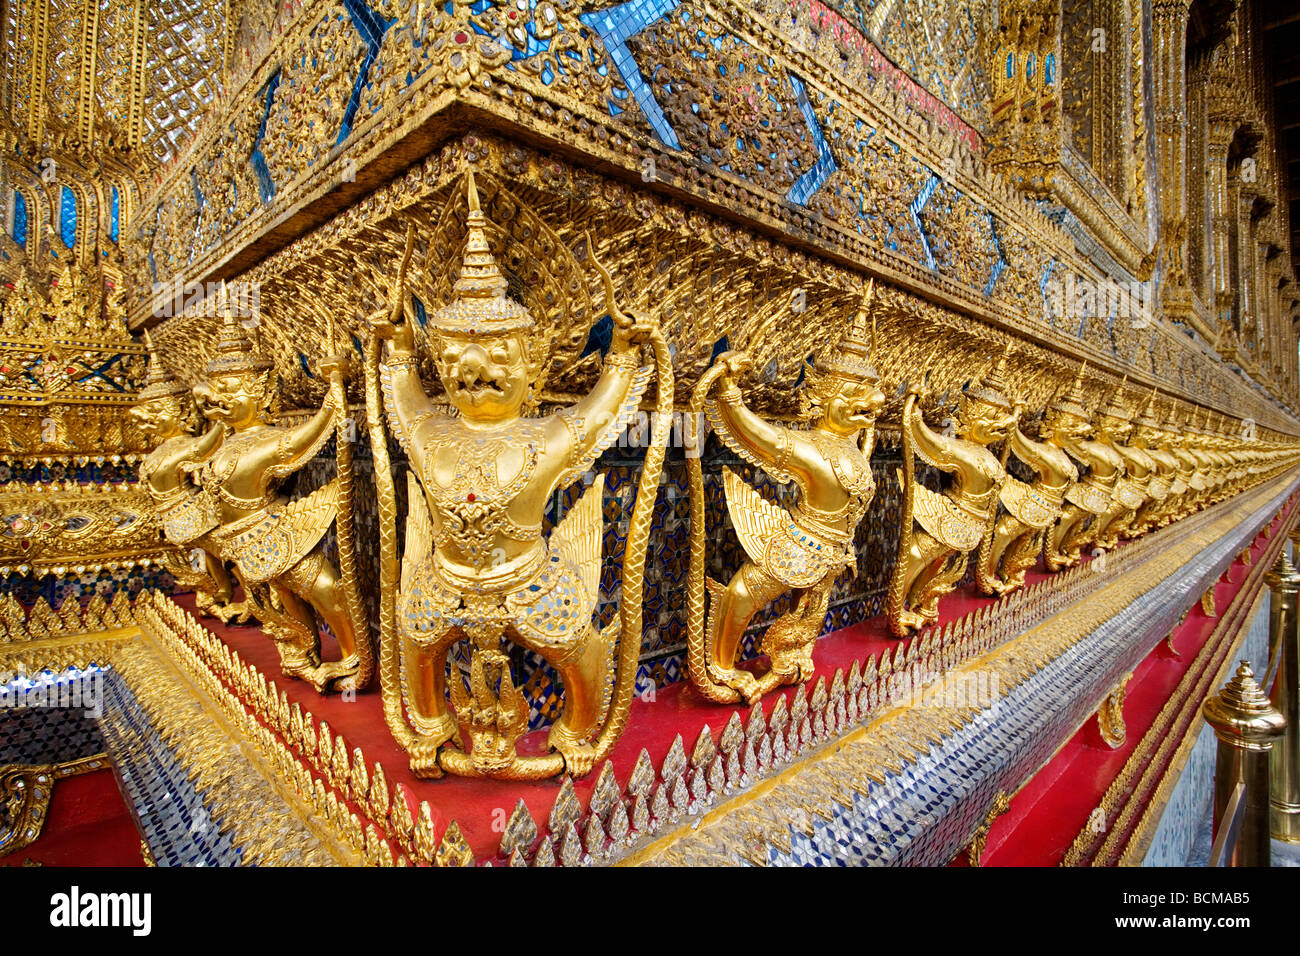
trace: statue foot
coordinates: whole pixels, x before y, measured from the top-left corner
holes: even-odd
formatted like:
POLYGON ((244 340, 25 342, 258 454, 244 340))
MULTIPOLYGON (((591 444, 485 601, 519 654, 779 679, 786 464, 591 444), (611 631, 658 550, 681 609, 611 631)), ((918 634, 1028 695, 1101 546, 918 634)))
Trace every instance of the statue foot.
POLYGON ((215 603, 209 612, 228 626, 233 622, 240 624, 246 624, 252 618, 252 605, 247 601, 215 603))
POLYGON ((292 679, 300 679, 314 687, 319 693, 323 688, 318 684, 315 678, 319 667, 319 661, 302 656, 295 655, 289 658, 281 657, 281 672, 284 677, 292 679))
POLYGON ((359 658, 354 654, 343 660, 324 662, 317 667, 311 681, 320 692, 357 690, 355 679, 359 670, 359 658))
POLYGON ((432 740, 417 738, 411 742, 408 749, 410 760, 410 768, 413 774, 421 779, 440 778, 444 774, 437 760, 441 744, 435 744, 432 740))
POLYGON ((905 637, 914 631, 918 631, 928 623, 923 614, 919 614, 915 611, 905 611, 898 612, 898 618, 892 622, 894 637, 905 637))
POLYGON ((594 766, 596 754, 594 745, 587 743, 580 744, 567 741, 555 740, 552 745, 563 757, 565 765, 565 773, 575 777, 581 777, 590 773, 594 766))
POLYGON ((745 699, 747 704, 751 705, 769 692, 783 685, 796 684, 801 683, 811 678, 812 670, 810 665, 807 669, 798 667, 792 670, 787 668, 779 670, 773 669, 754 682, 754 688, 752 696, 746 694, 745 699))
POLYGON ((764 691, 760 685, 759 681, 749 672, 737 669, 725 670, 718 669, 714 671, 716 682, 730 688, 751 704, 763 695, 764 691))

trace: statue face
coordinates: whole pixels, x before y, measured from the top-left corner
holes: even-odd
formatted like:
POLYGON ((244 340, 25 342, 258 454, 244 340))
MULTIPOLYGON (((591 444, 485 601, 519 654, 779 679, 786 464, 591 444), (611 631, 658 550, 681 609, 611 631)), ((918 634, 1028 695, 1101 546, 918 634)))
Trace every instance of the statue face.
POLYGON ((1060 441, 1082 439, 1088 435, 1092 427, 1088 420, 1064 411, 1050 411, 1044 422, 1044 432, 1060 441))
POLYGON ((133 407, 128 416, 135 422, 142 433, 152 438, 164 440, 183 432, 183 413, 179 399, 174 397, 159 397, 142 402, 133 407))
POLYGON ((964 438, 985 445, 1005 439, 1016 420, 1016 416, 1012 411, 977 400, 972 401, 963 401, 959 413, 959 423, 964 438))
POLYGON ((211 421, 223 423, 235 430, 245 429, 261 423, 266 385, 262 377, 246 373, 237 373, 217 376, 195 387, 194 394, 205 417, 211 421))
POLYGON ((870 381, 855 381, 831 379, 823 405, 824 409, 823 421, 832 431, 847 435, 873 426, 885 403, 885 395, 870 381))
POLYGON ((1133 425, 1130 421, 1110 415, 1102 414, 1098 420, 1098 428, 1101 433, 1108 435, 1117 441, 1122 442, 1133 429, 1133 425))
POLYGON ((1159 446, 1161 439, 1161 434, 1158 430, 1149 426, 1139 425, 1134 428, 1133 439, 1149 446, 1159 446))
POLYGON ((511 421, 519 417, 535 373, 528 344, 521 332, 501 335, 477 336, 442 335, 436 357, 437 370, 451 402, 468 422, 488 425, 511 421))

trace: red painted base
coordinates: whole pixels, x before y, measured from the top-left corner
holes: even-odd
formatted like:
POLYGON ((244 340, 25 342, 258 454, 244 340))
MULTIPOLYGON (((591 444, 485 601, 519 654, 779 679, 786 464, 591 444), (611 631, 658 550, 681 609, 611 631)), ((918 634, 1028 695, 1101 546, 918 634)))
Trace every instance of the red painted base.
MULTIPOLYGON (((400 782, 414 799, 413 812, 421 801, 429 801, 439 835, 455 819, 477 858, 490 858, 496 855, 503 826, 521 798, 543 828, 560 788, 560 780, 524 783, 451 777, 425 781, 412 776, 405 753, 394 742, 384 721, 377 683, 348 702, 336 694, 323 698, 302 681, 281 679, 276 649, 256 626, 226 626, 211 618, 203 618, 201 623, 267 676, 277 675, 275 682, 295 702, 329 725, 333 734, 344 736, 349 750, 360 746, 369 761, 382 763, 391 787, 400 782)), ((634 700, 628 726, 610 757, 620 784, 627 779, 643 747, 655 765, 659 766, 679 734, 689 756, 704 726, 717 738, 735 710, 746 720, 750 707, 709 704, 682 682, 655 691, 654 700, 634 700)), ((810 689, 822 675, 829 684, 838 668, 847 672, 854 662, 893 651, 901 642, 890 637, 884 616, 831 633, 818 641, 814 654, 816 670, 810 689)), ((973 585, 942 601, 939 627, 995 602, 976 593, 973 585)), ((545 746, 545 730, 529 734, 520 743, 520 752, 540 752, 545 746)), ((595 772, 574 783, 579 799, 585 804, 598 776, 595 772)), ((175 599, 192 612, 192 597, 183 594, 175 599)), ((765 709, 770 712, 777 693, 790 693, 788 688, 765 698, 765 709)), ((1048 575, 1040 571, 1029 574, 1029 585, 1048 575)), ((324 656, 337 657, 337 647, 330 646, 324 656)))
MULTIPOLYGON (((1095 719, 1089 719, 1043 768, 1012 797, 1010 809, 992 825, 981 860, 983 866, 1057 866, 1145 734, 1149 730, 1217 625, 1219 617, 1208 617, 1197 602, 1173 635, 1173 650, 1164 640, 1139 664, 1127 686, 1123 711, 1127 733, 1123 745, 1112 750, 1102 739, 1095 719)), ((1241 589, 1251 569, 1237 560, 1215 586, 1215 606, 1221 611, 1229 606, 1241 589)), ((1261 532, 1251 546, 1252 566, 1271 541, 1261 532)), ((964 853, 953 865, 967 865, 964 853)), ((1289 509, 1273 521, 1276 529, 1289 509)))
POLYGON ((111 767, 101 770, 60 780, 55 783, 49 809, 49 815, 41 836, 33 843, 0 859, 0 866, 20 866, 29 861, 47 866, 106 867, 139 867, 144 865, 141 853, 141 837, 117 784, 111 767))

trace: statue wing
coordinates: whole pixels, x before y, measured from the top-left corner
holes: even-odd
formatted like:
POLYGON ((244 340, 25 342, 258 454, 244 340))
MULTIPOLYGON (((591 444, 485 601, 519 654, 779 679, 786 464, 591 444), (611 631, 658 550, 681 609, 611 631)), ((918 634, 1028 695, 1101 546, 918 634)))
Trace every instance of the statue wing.
POLYGON ((603 501, 604 473, 598 473, 591 486, 585 490, 576 503, 570 508, 552 534, 556 544, 573 560, 580 574, 583 585, 591 598, 593 607, 599 598, 599 584, 602 562, 603 501))
POLYGON ((716 401, 710 400, 705 403, 705 410, 708 420, 724 445, 744 461, 763 470, 778 482, 789 482, 795 480, 791 472, 775 467, 772 463, 759 460, 737 437, 718 411, 716 401))
POLYGON ((1104 515, 1110 505, 1111 494, 1089 481, 1081 481, 1071 486, 1066 492, 1065 499, 1071 503, 1094 515, 1104 515))
POLYGON ((1045 528, 1059 516, 1060 510, 1059 505, 1054 504, 1033 487, 1009 475, 999 493, 1001 502, 1013 516, 1029 527, 1039 529, 1045 528))
MULTIPOLYGON (((577 451, 570 461, 567 469, 561 477, 557 487, 563 487, 571 483, 588 471, 601 454, 615 443, 628 425, 636 415, 643 395, 653 374, 653 366, 643 366, 633 376, 628 393, 618 411, 600 430, 596 440, 583 451, 577 451)), ((584 416, 573 414, 566 410, 559 413, 571 431, 584 432, 588 423, 584 416)))
POLYGON ((910 490, 913 518, 932 536, 943 544, 959 551, 969 551, 979 545, 985 530, 984 522, 960 509, 946 496, 932 491, 916 481, 910 490))
POLYGON ((805 532, 796 532, 792 519, 785 509, 768 501, 730 469, 723 468, 724 489, 733 526, 744 550, 752 562, 790 587, 806 588, 822 580, 826 574, 844 568, 845 548, 828 542, 815 540, 805 532))

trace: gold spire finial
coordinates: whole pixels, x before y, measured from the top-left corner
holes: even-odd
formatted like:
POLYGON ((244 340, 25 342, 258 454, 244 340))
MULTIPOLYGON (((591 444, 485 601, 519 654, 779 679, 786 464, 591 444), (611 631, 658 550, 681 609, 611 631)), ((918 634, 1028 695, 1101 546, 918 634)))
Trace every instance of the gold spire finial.
POLYGON ((472 168, 467 173, 468 208, 467 237, 463 262, 459 277, 453 289, 459 298, 493 299, 506 296, 507 283, 491 253, 486 234, 487 220, 481 209, 480 200, 472 168))
POLYGON ((966 393, 967 398, 977 400, 993 406, 1010 409, 1012 405, 1010 396, 1011 388, 1006 377, 1006 369, 1013 343, 1009 339, 1006 347, 985 373, 978 383, 969 387, 966 393))
POLYGON ((855 381, 879 381, 879 373, 870 361, 871 348, 868 343, 867 330, 869 321, 873 331, 875 323, 874 308, 874 280, 870 280, 865 290, 857 311, 846 334, 834 348, 826 350, 813 361, 814 368, 824 374, 855 381))
POLYGON ((1085 405, 1085 397, 1083 391, 1083 383, 1088 361, 1084 360, 1081 364, 1071 385, 1066 389, 1065 393, 1052 402, 1051 407, 1055 411, 1068 413, 1087 422, 1091 417, 1085 405))
POLYGON ((1133 417, 1134 411, 1125 400, 1124 389, 1127 379, 1127 373, 1125 373, 1110 400, 1102 411, 1103 415, 1129 422, 1133 417))
POLYGON ((186 385, 169 376, 157 352, 155 344, 149 331, 145 330, 143 335, 148 355, 148 369, 145 388, 139 393, 138 400, 142 402, 153 399, 188 393, 189 389, 186 385))
POLYGON ((208 376, 264 371, 273 367, 273 363, 261 353, 242 328, 229 303, 229 295, 226 283, 222 280, 217 295, 216 310, 221 319, 221 327, 214 357, 207 365, 206 372, 208 376))
POLYGON ((524 306, 507 296, 508 283, 492 254, 487 236, 487 219, 482 210, 473 170, 469 169, 466 174, 468 207, 466 244, 459 276, 453 287, 454 298, 451 303, 436 311, 429 319, 429 325, 438 330, 463 334, 498 334, 528 329, 534 325, 533 317, 524 306))

